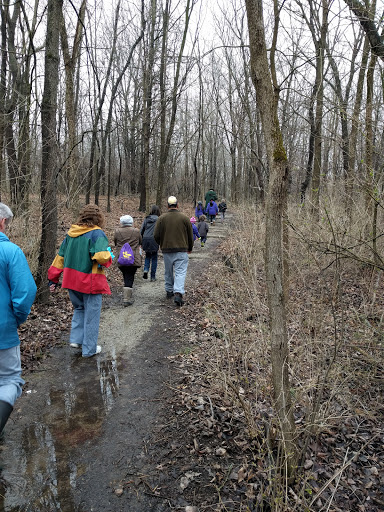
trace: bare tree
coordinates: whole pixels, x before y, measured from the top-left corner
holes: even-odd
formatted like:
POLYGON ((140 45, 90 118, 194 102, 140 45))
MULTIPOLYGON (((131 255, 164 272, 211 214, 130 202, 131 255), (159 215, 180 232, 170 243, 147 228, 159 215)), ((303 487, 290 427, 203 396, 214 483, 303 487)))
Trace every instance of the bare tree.
POLYGON ((42 142, 41 200, 42 220, 42 228, 37 277, 38 297, 41 302, 47 301, 49 296, 49 289, 47 285, 47 271, 55 255, 57 236, 57 203, 56 188, 58 167, 57 156, 58 155, 56 125, 58 82, 59 84, 59 41, 61 14, 63 0, 48 0, 47 26, 45 56, 44 89, 41 108, 42 142))
POLYGON ((79 57, 83 34, 84 20, 87 0, 82 0, 79 11, 77 14, 77 23, 72 47, 72 51, 70 50, 66 25, 62 11, 61 14, 60 37, 65 69, 66 80, 65 87, 65 109, 68 131, 68 138, 67 187, 68 191, 67 202, 68 205, 72 203, 73 209, 76 213, 79 206, 79 181, 78 177, 79 169, 79 159, 77 135, 77 117, 76 108, 75 77, 76 67, 79 62, 79 57))
MULTIPOLYGON (((183 55, 192 11, 197 0, 187 0, 184 12, 184 25, 181 44, 177 57, 176 66, 171 92, 169 93, 171 98, 171 109, 167 129, 165 123, 166 115, 165 102, 162 106, 161 114, 162 118, 161 123, 161 142, 159 163, 158 176, 158 182, 156 200, 157 204, 161 204, 164 187, 165 169, 169 155, 171 142, 175 126, 177 107, 178 109, 178 101, 181 93, 182 87, 185 82, 188 71, 188 67, 180 79, 183 55)), ((164 87, 164 82, 159 87, 164 87)), ((163 37, 167 37, 167 34, 163 34, 163 37)), ((165 81, 165 73, 164 78, 165 81)))
POLYGON ((364 4, 357 0, 345 0, 345 2, 356 16, 366 34, 370 44, 373 53, 382 60, 384 61, 384 42, 374 21, 371 15, 371 7, 368 1, 364 4))
POLYGON ((286 467, 289 475, 293 474, 296 460, 295 429, 290 393, 288 366, 289 353, 286 320, 286 309, 284 287, 283 264, 283 242, 282 223, 287 186, 288 174, 288 163, 277 114, 277 97, 272 85, 273 81, 267 56, 262 0, 246 0, 251 60, 251 75, 256 91, 257 100, 261 115, 270 172, 268 191, 266 201, 266 260, 267 288, 269 307, 271 342, 272 373, 275 401, 283 438, 283 452, 285 456, 286 467))

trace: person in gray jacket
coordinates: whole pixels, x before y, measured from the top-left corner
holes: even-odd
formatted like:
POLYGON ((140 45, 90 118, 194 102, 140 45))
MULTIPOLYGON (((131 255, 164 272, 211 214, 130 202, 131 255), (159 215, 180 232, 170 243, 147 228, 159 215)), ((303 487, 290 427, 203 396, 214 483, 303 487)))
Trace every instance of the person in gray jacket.
POLYGON ((149 270, 151 270, 150 275, 150 281, 152 282, 156 281, 156 274, 158 259, 158 255, 159 245, 155 240, 153 235, 156 222, 160 215, 160 210, 157 205, 153 205, 148 216, 143 221, 140 232, 142 236, 142 248, 145 252, 145 259, 143 273, 143 279, 147 279, 148 277, 149 270))

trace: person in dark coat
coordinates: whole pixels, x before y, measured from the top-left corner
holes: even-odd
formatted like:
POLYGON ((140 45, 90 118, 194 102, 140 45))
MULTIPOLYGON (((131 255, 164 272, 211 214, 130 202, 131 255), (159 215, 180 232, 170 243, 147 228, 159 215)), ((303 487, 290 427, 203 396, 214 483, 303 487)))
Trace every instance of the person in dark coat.
POLYGON ((223 222, 225 218, 225 213, 227 209, 227 205, 224 198, 223 198, 221 202, 219 203, 218 207, 221 217, 221 222, 223 222))
POLYGON ((183 299, 185 281, 188 265, 188 253, 192 252, 194 242, 192 225, 188 217, 179 211, 177 199, 175 196, 170 196, 167 201, 168 205, 168 212, 160 216, 156 223, 154 234, 154 238, 160 246, 163 254, 164 266, 165 289, 168 298, 174 297, 174 301, 177 306, 182 306, 184 302, 183 299))
POLYGON ((151 268, 150 278, 151 282, 156 281, 156 274, 158 259, 158 254, 159 246, 155 240, 153 235, 156 222, 160 214, 160 210, 157 205, 153 205, 148 216, 143 221, 140 232, 142 236, 142 247, 145 252, 145 258, 143 274, 143 278, 147 280, 149 271, 151 268))
POLYGON ((217 201, 218 197, 216 193, 213 188, 210 188, 208 192, 205 195, 205 210, 206 210, 210 201, 210 200, 217 201))
POLYGON ((203 215, 199 218, 198 229, 201 241, 201 247, 204 247, 205 243, 207 239, 207 235, 209 230, 209 226, 205 220, 206 219, 205 215, 203 215))

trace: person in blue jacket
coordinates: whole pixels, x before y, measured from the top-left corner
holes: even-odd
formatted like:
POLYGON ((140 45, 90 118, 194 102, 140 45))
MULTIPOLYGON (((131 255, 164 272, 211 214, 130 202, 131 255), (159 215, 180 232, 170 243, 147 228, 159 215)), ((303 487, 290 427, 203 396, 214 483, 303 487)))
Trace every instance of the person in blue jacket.
POLYGON ((200 241, 200 235, 198 229, 196 225, 196 219, 195 217, 191 217, 190 220, 192 225, 193 233, 193 240, 199 239, 200 241))
POLYGON ((25 256, 21 249, 10 241, 5 232, 13 216, 11 209, 5 203, 0 203, 0 308, 1 312, 0 319, 0 433, 1 433, 12 411, 16 399, 21 395, 24 382, 21 376, 20 342, 17 329, 27 318, 36 295, 36 285, 30 270, 25 256))
POLYGON ((206 208, 206 214, 208 215, 210 222, 211 226, 213 224, 214 226, 216 216, 218 213, 218 207, 216 202, 212 199, 208 202, 208 204, 206 208))
POLYGON ((198 201, 197 205, 195 209, 195 216, 198 221, 200 217, 202 216, 200 215, 204 215, 204 210, 202 201, 198 201))

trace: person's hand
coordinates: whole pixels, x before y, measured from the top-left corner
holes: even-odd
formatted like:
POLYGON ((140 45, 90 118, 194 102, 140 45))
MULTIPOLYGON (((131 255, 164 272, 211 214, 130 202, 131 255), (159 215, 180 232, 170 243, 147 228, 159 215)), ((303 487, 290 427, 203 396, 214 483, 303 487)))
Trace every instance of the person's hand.
POLYGON ((49 289, 51 293, 55 292, 56 288, 56 287, 55 283, 51 283, 53 284, 49 285, 49 289))

